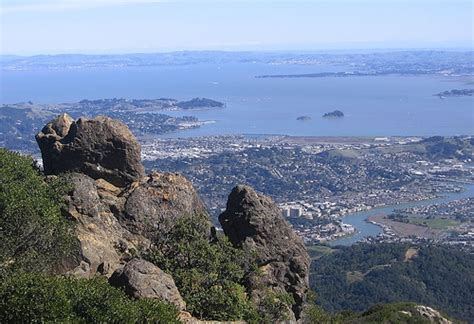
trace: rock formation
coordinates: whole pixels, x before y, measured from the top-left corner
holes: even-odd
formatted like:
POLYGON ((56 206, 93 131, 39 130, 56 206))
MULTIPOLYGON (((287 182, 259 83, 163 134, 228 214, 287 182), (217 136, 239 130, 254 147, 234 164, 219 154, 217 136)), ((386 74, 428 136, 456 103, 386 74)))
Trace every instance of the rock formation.
POLYGON ((95 180, 84 174, 73 173, 68 176, 72 189, 66 200, 64 211, 69 218, 75 221, 75 231, 80 243, 82 265, 72 272, 79 276, 90 277, 98 273, 109 276, 116 269, 120 267, 139 251, 146 250, 150 245, 150 239, 160 231, 164 231, 175 223, 180 216, 191 215, 207 215, 204 206, 190 182, 180 175, 154 172, 150 175, 142 178, 126 187, 117 187, 102 179, 95 180))
POLYGON ((112 286, 123 288, 126 293, 132 297, 137 299, 148 298, 164 300, 175 305, 180 310, 184 310, 186 305, 179 292, 172 277, 164 272, 152 263, 141 259, 134 259, 129 262, 121 269, 116 270, 110 278, 109 282, 112 286))
POLYGON ((120 267, 126 262, 132 258, 136 251, 142 250, 150 244, 148 239, 142 236, 134 234, 121 225, 115 214, 123 208, 127 198, 122 196, 124 189, 118 188, 102 179, 95 180, 84 174, 73 173, 67 176, 72 188, 70 193, 65 199, 65 205, 63 211, 69 219, 73 220, 75 224, 75 233, 79 241, 80 265, 74 269, 69 269, 72 275, 89 278, 97 274, 110 276, 114 270, 120 267))
POLYGON ((137 180, 144 175, 144 169, 140 161, 140 146, 126 125, 117 120, 102 116, 91 119, 81 118, 75 121, 65 113, 48 124, 35 136, 42 153, 45 174, 57 174, 67 171, 73 171, 85 174, 95 179, 102 178, 115 185, 122 186, 137 180))
POLYGON ((121 223, 133 232, 142 234, 146 236, 149 229, 156 230, 157 225, 162 230, 166 230, 168 227, 173 225, 179 217, 195 215, 207 215, 207 211, 192 184, 185 178, 178 174, 153 172, 148 176, 135 183, 125 194, 127 198, 121 217, 119 218, 121 223))
POLYGON ((297 319, 300 317, 306 294, 309 286, 308 282, 310 259, 302 241, 294 232, 288 223, 284 220, 279 209, 268 197, 258 194, 250 187, 241 185, 234 188, 228 199, 226 210, 218 217, 225 233, 235 246, 254 253, 257 259, 257 263, 261 271, 261 276, 250 279, 249 286, 253 299, 258 303, 268 289, 277 292, 285 292, 291 294, 295 302, 291 309, 297 319))
POLYGON ((69 115, 63 114, 45 126, 36 138, 42 152, 45 174, 70 173, 68 177, 72 190, 65 199, 64 214, 75 222, 75 230, 79 243, 78 265, 74 268, 69 264, 69 273, 81 277, 90 277, 99 274, 110 276, 114 270, 121 267, 139 251, 149 248, 151 236, 156 234, 156 230, 164 230, 182 216, 199 214, 208 216, 204 206, 190 182, 179 174, 161 173, 155 172, 146 177, 140 159, 140 146, 126 126, 120 122, 106 117, 99 117, 92 119, 80 119, 75 123, 69 115))
MULTIPOLYGON (((185 304, 175 286, 172 278, 151 263, 135 258, 150 247, 152 238, 175 224, 180 217, 200 215, 208 216, 203 204, 192 184, 180 174, 154 172, 146 177, 140 159, 140 146, 124 124, 106 117, 74 120, 65 114, 48 123, 36 137, 42 153, 45 173, 54 175, 67 171, 71 188, 63 208, 64 215, 74 221, 79 247, 75 262, 64 262, 65 271, 74 276, 88 278, 98 275, 109 276, 112 284, 122 287, 134 298, 160 298, 175 303, 179 309, 185 309, 185 304)), ((270 199, 258 194, 251 187, 239 186, 232 191, 227 204, 227 209, 219 218, 225 233, 235 246, 255 253, 260 270, 259 274, 250 278, 247 287, 253 299, 257 303, 262 300, 268 291, 291 294, 295 302, 289 311, 294 319, 299 318, 308 288, 309 257, 302 242, 283 218, 279 210, 270 199)), ((207 235, 212 235, 210 220, 207 235)))
POLYGON ((432 323, 447 324, 451 324, 454 323, 450 320, 442 316, 440 312, 430 307, 422 305, 418 305, 414 307, 418 313, 425 318, 428 322, 432 323))

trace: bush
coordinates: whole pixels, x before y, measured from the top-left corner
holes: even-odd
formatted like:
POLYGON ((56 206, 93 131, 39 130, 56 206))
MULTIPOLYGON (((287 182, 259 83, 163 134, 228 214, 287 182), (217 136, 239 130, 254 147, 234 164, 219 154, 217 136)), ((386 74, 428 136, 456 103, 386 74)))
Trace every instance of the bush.
POLYGON ((274 323, 286 321, 291 319, 289 313, 291 310, 291 306, 295 303, 292 295, 288 293, 284 292, 276 292, 269 289, 265 292, 264 298, 259 304, 259 311, 262 315, 262 321, 266 323, 274 323))
POLYGON ((207 234, 209 226, 205 217, 183 217, 177 221, 177 224, 165 233, 161 233, 155 238, 153 247, 147 258, 166 272, 172 274, 178 288, 187 304, 187 309, 196 317, 215 320, 234 320, 245 319, 249 321, 256 319, 257 317, 255 308, 248 298, 242 283, 246 274, 252 270, 251 258, 242 251, 234 248, 224 235, 210 242, 207 234))
POLYGON ((67 188, 59 177, 46 183, 36 167, 32 159, 0 148, 0 240, 3 246, 0 250, 0 279, 11 272, 20 270, 31 271, 49 271, 59 259, 70 252, 74 248, 75 241, 72 235, 72 227, 62 216, 60 210, 61 195, 67 188))
POLYGON ((4 323, 15 322, 46 322, 55 321, 59 322, 126 323, 143 323, 147 322, 160 323, 180 323, 177 319, 177 311, 174 306, 154 300, 132 300, 127 297, 124 292, 109 285, 105 279, 99 278, 89 280, 83 279, 66 278, 61 276, 51 277, 41 274, 30 274, 13 275, 0 285, 0 322, 4 323))

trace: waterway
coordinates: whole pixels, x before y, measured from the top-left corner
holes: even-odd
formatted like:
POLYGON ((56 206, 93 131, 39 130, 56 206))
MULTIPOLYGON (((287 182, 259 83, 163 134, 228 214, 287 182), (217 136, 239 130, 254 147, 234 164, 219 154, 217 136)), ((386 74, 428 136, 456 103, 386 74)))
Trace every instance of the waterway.
POLYGON ((10 103, 30 101, 41 103, 75 102, 84 99, 117 98, 154 98, 165 97, 186 100, 196 97, 205 97, 227 103, 225 109, 213 109, 165 112, 173 116, 193 115, 203 121, 215 121, 198 128, 167 134, 168 137, 185 137, 240 134, 279 134, 301 136, 417 136, 473 134, 474 112, 474 97, 454 97, 441 100, 434 94, 453 89, 473 88, 461 81, 428 76, 388 76, 262 79, 254 76, 265 74, 291 74, 335 71, 346 67, 319 65, 315 66, 252 64, 237 64, 198 64, 186 66, 167 66, 157 67, 69 69, 20 71, 0 71, 0 103, 10 103), (322 118, 323 114, 337 109, 344 112, 344 118, 322 118), (311 120, 301 121, 296 119, 301 116, 310 116, 311 120))
POLYGON ((387 215, 391 213, 396 209, 400 209, 433 204, 450 202, 451 201, 470 197, 474 197, 474 185, 466 185, 464 191, 460 192, 446 193, 439 197, 427 200, 413 202, 387 206, 350 214, 343 217, 342 221, 355 227, 357 232, 353 235, 334 240, 328 243, 332 246, 341 245, 349 246, 370 236, 376 236, 383 232, 382 228, 366 221, 370 216, 381 215, 387 215))

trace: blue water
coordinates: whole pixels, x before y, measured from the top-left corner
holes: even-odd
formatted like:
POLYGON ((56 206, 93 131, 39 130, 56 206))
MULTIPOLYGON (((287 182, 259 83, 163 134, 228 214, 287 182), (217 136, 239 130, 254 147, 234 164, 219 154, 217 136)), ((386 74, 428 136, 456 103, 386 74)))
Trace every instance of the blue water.
POLYGON ((380 208, 377 208, 366 211, 345 215, 341 220, 345 223, 353 225, 358 231, 355 235, 350 236, 331 241, 329 244, 333 246, 340 245, 351 245, 370 236, 376 236, 382 232, 382 228, 371 223, 366 222, 366 219, 371 216, 382 215, 387 215, 391 213, 396 209, 400 209, 439 203, 445 203, 451 201, 470 197, 474 197, 474 185, 467 185, 464 192, 456 193, 447 193, 437 198, 428 200, 414 202, 388 206, 380 208))
MULTIPOLYGON (((223 109, 186 112, 167 112, 177 116, 192 114, 203 120, 216 120, 215 124, 207 124, 198 129, 182 131, 166 135, 174 137, 232 134, 279 134, 309 136, 328 136, 453 135, 474 133, 474 97, 447 98, 442 100, 432 95, 447 90, 473 87, 465 84, 434 77, 403 77, 397 76, 324 78, 256 79, 255 75, 307 73, 346 70, 344 67, 248 64, 170 66, 141 68, 78 69, 23 71, 0 71, 0 103, 11 103, 29 101, 44 103, 75 102, 84 99, 117 98, 151 98, 168 97, 185 100, 195 97, 206 97, 225 102, 227 106, 223 109), (320 115, 336 109, 342 110, 346 116, 341 119, 323 119, 320 115), (297 121, 296 118, 303 115, 312 116, 310 121, 297 121)), ((460 198, 467 194, 474 197, 474 187, 470 186, 465 193, 448 195, 432 201, 385 207, 346 216, 344 222, 354 225, 359 231, 357 235, 337 240, 331 244, 351 244, 368 236, 374 236, 381 232, 381 228, 364 220, 371 215, 390 213, 393 209, 460 198)))
POLYGON ((0 103, 11 103, 31 100, 42 103, 72 102, 83 99, 112 98, 147 98, 170 97, 183 100, 195 97, 207 97, 228 103, 226 109, 188 112, 173 112, 174 115, 192 114, 203 120, 216 120, 215 124, 208 124, 198 129, 179 132, 168 135, 176 137, 243 133, 250 134, 273 134, 330 136, 433 135, 474 134, 474 97, 447 98, 442 100, 432 95, 445 90, 469 88, 466 84, 430 77, 406 77, 392 76, 336 78, 258 79, 253 76, 263 74, 305 73, 340 70, 344 67, 248 64, 172 66, 168 67, 25 71, 0 71, 0 103), (342 110, 346 115, 343 119, 322 119, 321 114, 336 109, 342 110), (313 118, 309 121, 296 121, 297 116, 307 115, 313 118))

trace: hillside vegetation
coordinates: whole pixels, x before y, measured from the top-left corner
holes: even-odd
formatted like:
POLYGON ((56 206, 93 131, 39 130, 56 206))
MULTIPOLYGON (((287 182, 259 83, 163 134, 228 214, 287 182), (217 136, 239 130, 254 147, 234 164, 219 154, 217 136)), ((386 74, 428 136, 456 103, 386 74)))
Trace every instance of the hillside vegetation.
POLYGON ((0 148, 0 322, 97 322, 147 322, 168 323, 177 322, 177 311, 173 306, 154 300, 145 300, 135 301, 127 297, 124 292, 109 285, 105 279, 83 280, 54 275, 61 270, 62 262, 74 262, 69 258, 76 252, 77 242, 73 234, 73 225, 61 215, 61 197, 69 188, 61 177, 55 177, 45 180, 36 167, 32 159, 0 148))
POLYGON ((472 304, 474 287, 474 259, 472 255, 459 251, 454 248, 443 246, 429 245, 414 247, 404 244, 358 244, 348 247, 338 247, 331 253, 326 253, 313 262, 311 271, 310 282, 310 287, 318 293, 318 302, 326 311, 335 312, 345 310, 362 311, 375 304, 402 301, 409 301, 424 304, 444 311, 452 316, 462 319, 472 321, 474 317, 474 308, 472 304))
MULTIPOLYGON (((65 181, 74 177, 53 176, 43 177, 31 158, 1 149, 0 154, 0 271, 0 322, 54 322, 105 323, 109 322, 132 323, 177 323, 181 315, 176 306, 158 298, 137 299, 127 289, 115 288, 99 270, 89 277, 74 278, 67 269, 80 267, 78 259, 83 254, 76 231, 81 224, 73 221, 74 214, 64 214, 65 195, 71 195, 71 188, 65 181)), ((334 313, 327 313, 310 298, 306 304, 301 300, 303 323, 368 323, 372 322, 401 323, 426 323, 424 312, 435 318, 445 318, 436 311, 416 304, 397 304, 372 307, 364 312, 339 311, 344 309, 363 310, 375 303, 399 300, 410 300, 440 307, 460 317, 470 319, 474 310, 467 304, 471 301, 473 261, 462 254, 447 248, 425 247, 407 253, 408 245, 357 245, 351 248, 342 248, 334 251, 329 248, 313 248, 311 253, 320 257, 314 262, 312 281, 321 305, 334 313)), ((224 320, 245 320, 250 323, 273 323, 289 319, 296 299, 284 290, 273 290, 263 285, 269 262, 258 268, 256 254, 248 250, 237 248, 224 233, 210 234, 209 219, 202 215, 187 216, 183 215, 167 230, 156 228, 156 233, 150 233, 151 248, 145 251, 131 250, 126 258, 127 266, 137 255, 147 259, 173 277, 191 315, 201 319, 224 320), (250 279, 254 281, 255 289, 260 289, 258 303, 253 300, 246 285, 250 279)), ((258 195, 250 187, 236 188, 234 195, 244 193, 242 200, 270 204, 270 199, 258 195)), ((249 215, 256 217, 264 213, 269 221, 279 214, 275 206, 264 209, 264 204, 249 215)), ((289 234, 282 236, 286 242, 292 228, 282 222, 289 234)), ((268 246, 266 253, 285 250, 268 246)), ((83 219, 95 218, 100 220, 104 215, 91 216, 86 214, 83 219)), ((278 242, 279 236, 272 234, 272 244, 278 242)), ((76 200, 83 206, 90 201, 76 200)), ((295 289, 295 283, 291 282, 288 288, 295 289)), ((284 264, 280 263, 276 269, 281 270, 284 264)), ((306 252, 301 241, 301 250, 306 252)), ((244 212, 250 212, 246 206, 244 212)), ((114 197, 108 193, 107 198, 114 197)))
POLYGON ((0 279, 13 272, 24 271, 37 271, 46 272, 51 271, 55 263, 65 256, 71 254, 76 242, 72 234, 72 224, 62 217, 60 209, 61 195, 68 189, 61 178, 53 178, 46 182, 36 168, 32 159, 0 148, 0 241, 2 245, 0 252, 0 279))

